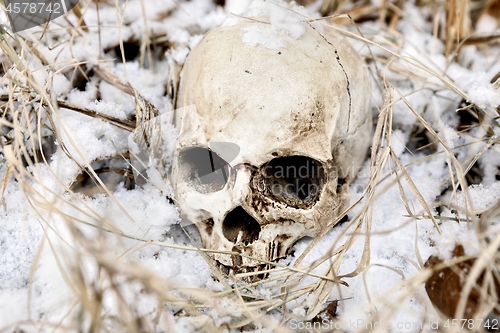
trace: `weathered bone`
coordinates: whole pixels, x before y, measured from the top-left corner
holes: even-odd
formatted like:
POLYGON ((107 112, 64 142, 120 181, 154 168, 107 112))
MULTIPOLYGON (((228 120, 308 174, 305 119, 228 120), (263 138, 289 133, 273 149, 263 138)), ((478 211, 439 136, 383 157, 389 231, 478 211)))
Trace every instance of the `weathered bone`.
MULTIPOLYGON (((304 31, 300 37, 279 33, 281 46, 251 45, 244 37, 254 29, 266 29, 266 24, 248 20, 242 20, 233 25, 216 28, 209 32, 190 53, 183 68, 176 108, 186 108, 178 117, 180 132, 174 159, 172 178, 176 199, 183 217, 196 223, 205 248, 222 251, 234 251, 268 261, 273 261, 286 255, 297 240, 305 236, 316 236, 344 209, 348 199, 348 187, 364 160, 370 140, 372 121, 369 105, 370 85, 363 62, 354 49, 341 37, 332 33, 323 33, 320 26, 303 22, 304 31), (240 149, 238 156, 231 161, 224 160, 224 152, 210 149, 212 142, 225 142, 237 145, 240 149), (204 167, 214 172, 209 177, 204 167)), ((263 268, 261 262, 244 257, 231 256, 217 253, 212 255, 219 263, 238 272, 263 268)))

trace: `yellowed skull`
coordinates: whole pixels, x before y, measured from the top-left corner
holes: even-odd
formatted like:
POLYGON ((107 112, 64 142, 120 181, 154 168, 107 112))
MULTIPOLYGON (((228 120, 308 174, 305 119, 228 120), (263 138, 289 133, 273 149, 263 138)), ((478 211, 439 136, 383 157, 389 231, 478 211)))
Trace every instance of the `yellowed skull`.
POLYGON ((370 84, 362 59, 346 40, 336 34, 322 32, 322 27, 303 22, 302 31, 294 35, 275 32, 277 40, 270 39, 261 43, 252 34, 266 34, 267 24, 249 20, 241 20, 211 30, 190 53, 183 68, 176 107, 183 109, 175 115, 179 133, 171 177, 177 203, 184 218, 195 223, 200 233, 204 248, 220 251, 235 251, 245 256, 233 256, 217 253, 210 255, 223 266, 236 272, 260 270, 266 265, 249 257, 272 261, 286 256, 295 242, 305 236, 315 237, 344 209, 348 199, 348 187, 365 158, 372 131, 372 118, 369 106, 370 84))

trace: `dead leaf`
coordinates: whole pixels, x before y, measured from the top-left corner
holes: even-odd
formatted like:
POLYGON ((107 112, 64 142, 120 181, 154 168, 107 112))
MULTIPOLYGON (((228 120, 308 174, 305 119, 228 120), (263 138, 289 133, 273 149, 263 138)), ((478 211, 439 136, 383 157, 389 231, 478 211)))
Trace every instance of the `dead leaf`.
POLYGON ((319 323, 326 322, 330 322, 334 320, 338 317, 337 316, 338 300, 335 300, 330 303, 312 319, 312 323, 319 322, 319 323))
MULTIPOLYGON (((475 259, 469 259, 441 269, 436 269, 432 275, 425 284, 426 291, 434 307, 450 318, 454 318, 456 310, 458 304, 469 273, 475 263, 475 259)), ((480 309, 484 300, 481 295, 481 290, 484 278, 484 272, 482 272, 476 283, 476 286, 468 296, 464 315, 459 319, 469 319, 476 318, 475 316, 480 309)), ((426 267, 435 267, 445 261, 435 256, 431 256, 424 265, 426 267)), ((459 258, 465 255, 463 245, 457 245, 453 251, 452 258, 459 258)), ((500 285, 498 280, 495 280, 495 287, 497 295, 497 299, 500 299, 500 285)))

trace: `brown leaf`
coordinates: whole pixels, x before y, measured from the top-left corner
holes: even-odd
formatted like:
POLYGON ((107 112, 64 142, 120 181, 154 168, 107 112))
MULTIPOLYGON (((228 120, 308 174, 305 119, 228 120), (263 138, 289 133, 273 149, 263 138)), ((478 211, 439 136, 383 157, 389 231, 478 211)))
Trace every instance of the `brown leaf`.
POLYGON ((485 12, 487 13, 494 18, 500 19, 500 0, 490 0, 487 3, 486 7, 485 5, 485 12))
POLYGON ((337 316, 337 314, 338 300, 334 300, 329 304, 312 319, 312 323, 319 322, 326 322, 324 321, 330 322, 334 320, 337 316))
MULTIPOLYGON (((449 318, 454 318, 457 307, 465 284, 469 273, 475 263, 475 259, 469 259, 441 269, 436 269, 431 277, 426 281, 425 285, 426 291, 433 305, 449 318)), ((471 291, 466 302, 465 313, 459 318, 468 319, 474 318, 481 307, 481 302, 484 302, 480 295, 484 277, 484 270, 476 282, 476 286, 471 291)), ((439 264, 443 263, 443 260, 435 256, 431 256, 424 265, 426 267, 434 267, 439 264)), ((464 249, 462 245, 457 245, 453 251, 452 258, 458 258, 464 256, 464 249)), ((500 283, 495 279, 495 287, 498 299, 500 299, 500 283)))

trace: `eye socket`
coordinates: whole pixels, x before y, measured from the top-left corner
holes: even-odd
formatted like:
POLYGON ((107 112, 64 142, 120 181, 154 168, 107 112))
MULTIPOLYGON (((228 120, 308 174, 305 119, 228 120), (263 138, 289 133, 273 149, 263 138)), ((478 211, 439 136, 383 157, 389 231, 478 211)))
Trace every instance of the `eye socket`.
POLYGON ((209 193, 222 190, 227 182, 230 174, 230 165, 216 153, 207 148, 201 147, 189 147, 180 152, 179 157, 180 169, 183 177, 188 182, 199 192, 204 193, 209 193))
POLYGON ((325 173, 322 165, 320 162, 305 156, 289 156, 276 158, 259 168, 252 178, 252 186, 264 195, 292 207, 306 209, 311 208, 318 200, 325 181, 325 173))

